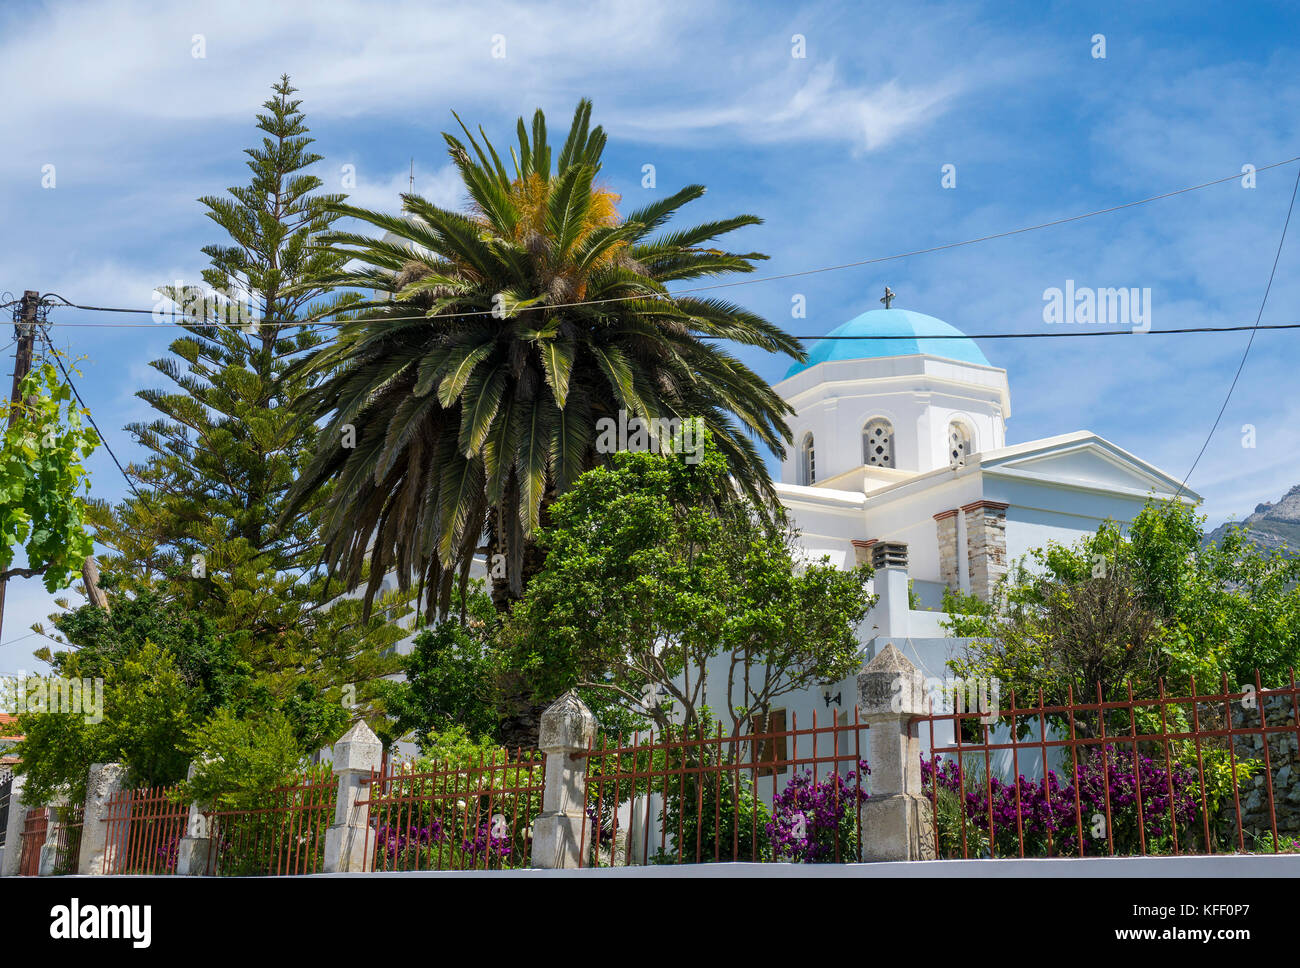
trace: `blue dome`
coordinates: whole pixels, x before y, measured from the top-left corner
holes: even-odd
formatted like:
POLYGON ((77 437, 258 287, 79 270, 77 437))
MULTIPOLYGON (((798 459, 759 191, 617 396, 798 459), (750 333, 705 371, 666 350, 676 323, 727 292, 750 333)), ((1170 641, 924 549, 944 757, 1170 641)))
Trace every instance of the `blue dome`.
POLYGON ((866 312, 832 330, 828 336, 849 338, 820 339, 812 345, 806 362, 793 364, 786 375, 785 379, 825 361, 866 359, 919 354, 926 354, 962 362, 986 366, 991 365, 975 343, 950 324, 931 316, 907 310, 891 308, 866 312), (900 338, 880 339, 881 335, 900 338), (930 338, 937 336, 958 338, 930 338))

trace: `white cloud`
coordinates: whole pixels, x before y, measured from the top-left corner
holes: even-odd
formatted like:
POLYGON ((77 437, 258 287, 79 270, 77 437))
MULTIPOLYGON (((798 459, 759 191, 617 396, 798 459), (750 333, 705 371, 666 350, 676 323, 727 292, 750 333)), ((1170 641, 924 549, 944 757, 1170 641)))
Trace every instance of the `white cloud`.
POLYGON ((848 141, 856 147, 870 151, 883 147, 907 131, 935 121, 946 112, 965 85, 953 76, 928 85, 912 86, 893 78, 871 88, 848 85, 837 78, 835 63, 827 62, 810 67, 807 79, 800 84, 801 62, 795 61, 785 71, 746 91, 741 99, 718 100, 693 108, 669 108, 622 117, 620 128, 631 134, 640 133, 679 140, 697 137, 703 132, 722 132, 738 139, 766 143, 806 140, 848 141))
MULTIPOLYGON (((397 212, 400 205, 400 195, 412 190, 411 169, 407 169, 369 179, 363 169, 357 169, 355 188, 340 189, 348 194, 347 203, 362 208, 386 212, 397 212)), ((462 208, 465 201, 464 187, 456 168, 450 164, 430 171, 417 162, 414 171, 414 192, 438 206, 455 209, 462 208)), ((328 184, 325 190, 334 190, 328 184)))

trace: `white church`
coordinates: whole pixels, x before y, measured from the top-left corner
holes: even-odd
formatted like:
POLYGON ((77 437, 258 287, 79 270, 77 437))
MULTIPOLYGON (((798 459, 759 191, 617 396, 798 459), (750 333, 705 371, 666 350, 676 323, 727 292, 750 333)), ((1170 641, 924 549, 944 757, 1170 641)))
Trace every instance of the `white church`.
MULTIPOLYGON (((865 662, 891 642, 929 678, 950 676, 945 663, 966 647, 966 640, 951 638, 939 623, 948 617, 939 611, 945 587, 986 598, 1011 562, 1050 542, 1072 544, 1110 519, 1127 526, 1150 497, 1196 503, 1201 499, 1163 471, 1086 429, 1009 445, 1005 426, 1013 414, 1007 371, 992 364, 973 340, 942 319, 887 306, 860 314, 812 345, 806 362, 794 365, 774 388, 792 405, 794 442, 775 489, 801 534, 802 549, 811 560, 824 557, 844 569, 863 561, 875 566, 874 590, 881 598, 858 632, 865 662)), ((855 677, 785 698, 785 709, 774 712, 786 728, 811 726, 814 709, 821 724, 851 717, 856 694, 855 677)), ((711 682, 727 672, 710 670, 711 682)))
MULTIPOLYGON (((872 581, 879 600, 858 631, 864 664, 891 643, 933 682, 950 676, 945 662, 963 652, 970 640, 950 636, 940 623, 948 617, 939 610, 945 587, 986 598, 1012 561, 1052 541, 1071 545, 1110 519, 1127 526, 1150 497, 1200 502, 1171 476, 1086 429, 1008 446, 1005 433, 1012 406, 1007 371, 991 364, 975 342, 941 319, 887 305, 893 294, 886 290, 886 309, 865 312, 831 331, 774 387, 796 410, 790 419, 795 445, 782 467, 777 492, 799 531, 804 555, 847 569, 864 560, 875 567, 872 581)), ((847 678, 779 696, 766 724, 772 732, 853 723, 857 672, 847 678)), ((1027 745, 1013 761, 1011 750, 998 750, 989 758, 994 775, 1042 777, 1040 751, 1027 745)), ((721 655, 708 664, 704 699, 726 723, 728 661, 721 655)), ((657 831, 659 796, 623 807, 635 862, 646 816, 657 831)), ((811 756, 808 734, 800 740, 780 738, 760 756, 775 762, 811 756)), ((756 789, 764 802, 804 767, 775 766, 756 789)), ((953 744, 951 720, 934 723, 934 746, 953 744)), ((1008 743, 1011 733, 1004 722, 991 731, 994 743, 1008 743)), ((930 729, 917 727, 922 752, 931 749, 930 729)), ((829 735, 822 734, 821 757, 831 754, 829 735)))

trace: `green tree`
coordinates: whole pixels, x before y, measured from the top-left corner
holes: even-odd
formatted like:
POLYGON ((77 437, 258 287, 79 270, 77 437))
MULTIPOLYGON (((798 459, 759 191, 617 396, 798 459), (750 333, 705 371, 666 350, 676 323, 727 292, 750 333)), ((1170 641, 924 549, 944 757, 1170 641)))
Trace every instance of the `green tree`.
POLYGON ((945 596, 948 629, 955 635, 976 637, 975 643, 954 667, 959 674, 991 676, 1031 699, 1041 687, 1048 705, 1064 703, 1071 685, 1077 698, 1094 696, 1098 682, 1106 699, 1124 698, 1130 682, 1136 694, 1155 695, 1163 678, 1167 689, 1184 695, 1194 680, 1200 692, 1218 692, 1226 675, 1231 688, 1254 682, 1257 669, 1265 688, 1288 682, 1289 669, 1300 664, 1300 564, 1281 550, 1265 554, 1231 529, 1218 545, 1203 546, 1203 519, 1183 503, 1151 500, 1124 533, 1113 521, 1071 547, 1051 543, 1011 569, 989 602, 950 593, 945 596))
MULTIPOLYGON (((17 718, 25 738, 15 749, 22 758, 20 769, 26 776, 25 803, 47 803, 57 796, 67 796, 72 803, 84 800, 89 767, 96 762, 119 762, 126 765, 131 784, 145 786, 175 782, 184 776, 192 751, 187 735, 201 717, 202 693, 189 687, 171 652, 147 641, 117 665, 104 668, 102 719, 96 723, 92 712, 23 711, 17 718)), ((79 680, 84 674, 77 653, 64 653, 58 667, 60 677, 79 680)))
POLYGON ((222 637, 210 617, 187 610, 180 602, 167 600, 159 591, 146 589, 132 596, 120 595, 111 583, 104 589, 112 605, 111 612, 87 604, 52 616, 55 632, 49 637, 61 645, 76 644, 68 650, 39 649, 34 655, 51 664, 56 675, 66 675, 75 654, 75 664, 81 676, 105 677, 139 652, 147 641, 170 653, 187 687, 201 691, 204 698, 198 704, 204 714, 234 699, 252 676, 252 670, 227 639, 222 637))
POLYGON ((1185 505, 1148 506, 1134 521, 1129 533, 1133 565, 1149 604, 1161 615, 1176 675, 1185 679, 1195 674, 1199 685, 1220 685, 1225 673, 1232 687, 1254 682, 1257 669, 1265 687, 1288 684, 1290 669, 1300 667, 1300 559, 1289 557, 1286 547, 1266 552, 1249 542, 1247 531, 1232 527, 1217 544, 1205 545, 1204 518, 1185 505))
POLYGON ((411 734, 422 747, 433 736, 458 727, 474 737, 497 738, 499 731, 498 702, 496 687, 500 658, 494 635, 498 622, 492 600, 475 585, 464 608, 465 616, 452 615, 416 636, 410 654, 402 658, 403 680, 380 683, 379 697, 389 718, 376 731, 387 746, 411 734))
POLYGON ((76 643, 74 648, 38 651, 60 680, 103 681, 102 721, 89 722, 82 716, 54 710, 29 710, 19 718, 27 737, 21 768, 41 792, 82 791, 91 763, 113 761, 125 763, 134 782, 147 785, 175 783, 185 778, 190 759, 206 750, 193 737, 217 735, 213 720, 237 718, 261 741, 279 735, 281 721, 289 723, 289 737, 297 758, 334 740, 345 728, 348 714, 337 700, 328 700, 305 682, 286 694, 275 692, 241 655, 229 636, 223 636, 210 618, 148 589, 135 596, 120 595, 111 585, 105 589, 113 606, 111 613, 88 604, 54 617, 56 641, 76 643))
POLYGON ((171 391, 144 389, 137 394, 159 414, 156 420, 127 427, 150 457, 129 470, 139 490, 100 520, 96 538, 115 552, 104 561, 104 574, 126 595, 154 588, 210 620, 275 695, 289 702, 302 695, 303 684, 339 699, 351 684, 364 712, 375 682, 398 668, 393 646, 406 633, 394 623, 408 612, 409 594, 385 596, 380 614, 364 615, 361 601, 337 600, 343 589, 330 581, 321 564, 321 518, 328 487, 312 494, 285 514, 287 494, 316 438, 316 427, 298 420, 287 403, 310 386, 311 376, 288 374, 291 361, 323 344, 312 321, 355 300, 355 296, 329 297, 327 278, 340 273, 344 257, 314 244, 339 216, 328 210, 344 196, 320 193, 321 180, 307 170, 319 160, 287 75, 276 84, 257 121, 262 143, 246 151, 251 180, 225 195, 200 198, 208 216, 229 236, 227 242, 205 246, 204 286, 160 287, 181 309, 183 333, 152 366, 176 385, 171 391))
POLYGON ((689 732, 697 726, 706 700, 726 700, 734 733, 749 716, 765 716, 773 700, 792 691, 849 674, 860 662, 855 630, 876 599, 865 590, 870 568, 841 571, 824 562, 797 564, 796 534, 782 521, 769 519, 753 504, 727 499, 728 462, 707 437, 702 460, 692 464, 684 454, 621 453, 609 467, 591 470, 551 507, 552 524, 538 535, 547 554, 544 566, 510 616, 503 639, 513 651, 509 666, 526 677, 536 695, 550 699, 575 685, 605 698, 627 712, 650 716, 663 731, 674 718, 689 732), (706 686, 706 668, 719 656, 729 679, 706 686), (676 709, 648 698, 654 694, 668 697, 676 709))
POLYGON ((493 596, 500 609, 520 594, 541 563, 532 539, 552 498, 609 456, 597 447, 597 421, 626 415, 666 419, 703 418, 740 489, 753 497, 771 497, 770 483, 755 441, 779 454, 791 436, 784 419, 791 409, 766 383, 718 344, 724 339, 803 359, 798 343, 770 322, 726 300, 670 295, 668 285, 733 272, 751 272, 762 254, 725 252, 713 240, 761 220, 745 214, 659 234, 678 209, 705 193, 697 184, 621 216, 616 195, 598 184, 605 133, 590 126, 591 104, 583 100, 554 163, 544 115, 539 109, 530 129, 520 117, 508 170, 485 134, 443 135, 471 202, 469 212, 449 211, 413 194, 403 196, 403 216, 339 206, 334 209, 386 232, 382 240, 351 232, 331 232, 334 257, 356 261, 330 281, 376 293, 331 344, 316 350, 300 369, 322 378, 301 400, 305 419, 326 423, 312 462, 295 486, 291 510, 331 483, 325 532, 330 566, 355 587, 369 561, 371 595, 376 572, 395 567, 402 582, 414 579, 432 591, 428 608, 446 613, 457 580, 463 588, 483 536, 494 559, 493 596))
MULTIPOLYGON (((68 586, 94 548, 87 532, 85 494, 89 494, 89 475, 83 464, 100 442, 95 430, 82 424, 83 412, 73 405, 70 388, 61 381, 53 363, 47 362, 26 374, 19 387, 20 403, 14 406, 0 449, 0 583, 15 577, 41 576, 49 592, 68 586), (15 548, 25 546, 27 567, 14 567, 15 548)), ((0 621, 3 617, 3 584, 0 585, 0 621)))

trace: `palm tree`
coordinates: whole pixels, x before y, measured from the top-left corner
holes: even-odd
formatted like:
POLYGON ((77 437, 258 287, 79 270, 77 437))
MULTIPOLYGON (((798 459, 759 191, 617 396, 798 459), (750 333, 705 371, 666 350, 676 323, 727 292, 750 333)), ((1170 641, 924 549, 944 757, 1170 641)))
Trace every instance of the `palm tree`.
POLYGON ((543 112, 536 111, 530 132, 520 117, 510 173, 480 127, 481 144, 461 122, 466 141, 443 134, 472 204, 466 214, 441 208, 416 194, 403 195, 403 217, 342 205, 335 209, 386 232, 382 239, 349 232, 331 232, 324 241, 353 261, 329 283, 375 292, 327 345, 302 362, 315 388, 297 402, 304 419, 325 423, 315 454, 294 488, 294 503, 327 486, 327 565, 352 588, 360 584, 365 558, 371 558, 367 602, 394 567, 403 586, 418 577, 431 615, 448 611, 454 585, 465 587, 474 554, 485 549, 506 566, 492 584, 498 606, 518 596, 539 563, 530 540, 552 498, 607 455, 596 452, 597 422, 603 417, 700 418, 728 460, 736 489, 763 500, 774 496, 756 441, 783 457, 790 408, 765 382, 718 344, 725 339, 804 359, 799 342, 759 316, 725 300, 668 294, 668 284, 752 269, 763 254, 727 252, 708 244, 719 236, 762 220, 748 214, 653 236, 681 206, 705 194, 696 184, 620 218, 616 195, 596 183, 606 138, 601 128, 589 128, 591 104, 582 100, 554 169, 543 112))

